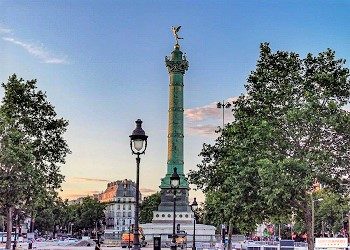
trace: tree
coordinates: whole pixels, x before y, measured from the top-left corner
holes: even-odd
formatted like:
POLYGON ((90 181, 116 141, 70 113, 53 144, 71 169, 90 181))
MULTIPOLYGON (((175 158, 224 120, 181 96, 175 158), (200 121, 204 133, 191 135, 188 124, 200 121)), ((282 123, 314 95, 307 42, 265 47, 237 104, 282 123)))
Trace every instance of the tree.
POLYGON ((158 207, 161 202, 161 197, 160 192, 157 192, 149 196, 145 197, 141 204, 140 209, 140 219, 139 217, 140 223, 151 223, 152 221, 153 215, 153 211, 156 211, 158 207))
POLYGON ((105 217, 104 210, 107 204, 101 203, 98 200, 91 197, 84 197, 82 203, 77 206, 76 209, 76 222, 74 222, 74 227, 77 229, 89 231, 90 233, 94 230, 96 230, 101 227, 103 222, 105 221, 105 217))
MULTIPOLYGON (((212 192, 224 202, 225 213, 237 227, 243 229, 251 229, 257 223, 279 216, 283 217, 292 213, 306 224, 307 235, 311 236, 311 205, 315 182, 320 182, 328 190, 338 193, 346 192, 346 183, 350 173, 350 114, 342 108, 348 103, 350 95, 349 69, 344 67, 345 60, 335 58, 335 52, 329 49, 315 56, 309 54, 302 60, 297 53, 280 51, 272 54, 269 44, 261 44, 260 56, 255 70, 248 76, 247 93, 235 100, 233 111, 235 120, 226 127, 214 145, 204 145, 201 154, 203 158, 202 163, 198 165, 199 169, 190 173, 190 180, 206 192, 212 192)), ((308 249, 313 249, 312 237, 308 237, 308 249)))
POLYGON ((55 238, 57 231, 57 229, 61 231, 62 230, 66 231, 68 227, 68 206, 67 202, 62 201, 60 197, 55 196, 55 197, 48 198, 42 201, 39 206, 35 208, 36 210, 34 214, 38 214, 40 216, 35 216, 35 229, 42 233, 47 232, 52 232, 52 237, 55 238))
POLYGON ((50 199, 46 199, 40 203, 40 205, 36 207, 37 211, 34 212, 41 215, 37 216, 35 222, 35 229, 42 233, 52 233, 52 235, 55 239, 56 233, 67 233, 74 229, 75 232, 85 232, 90 233, 95 230, 101 228, 105 220, 104 210, 106 205, 91 197, 84 197, 80 203, 74 204, 68 204, 68 201, 62 201, 62 199, 58 197, 53 197, 50 199))
POLYGON ((218 233, 220 233, 221 225, 226 223, 226 220, 224 216, 223 209, 218 209, 222 206, 222 202, 219 196, 219 193, 215 192, 207 192, 205 198, 204 206, 203 211, 203 223, 206 224, 215 225, 218 229, 218 233))
POLYGON ((48 190, 53 191, 57 190, 63 180, 63 176, 60 174, 59 165, 65 163, 65 156, 70 152, 66 142, 62 136, 66 130, 68 122, 62 118, 58 118, 54 108, 48 100, 45 94, 36 88, 36 80, 25 81, 15 75, 10 76, 7 83, 3 83, 4 95, 0 109, 0 205, 7 210, 7 230, 8 234, 6 248, 10 248, 10 237, 12 229, 12 214, 14 209, 19 208, 24 209, 32 204, 39 197, 43 196, 48 190))
POLYGON ((319 235, 325 234, 332 235, 336 235, 337 233, 341 233, 341 235, 345 236, 345 230, 344 226, 344 222, 347 216, 347 214, 350 209, 349 202, 349 198, 326 190, 321 190, 316 193, 316 199, 323 199, 315 205, 315 233, 319 235))

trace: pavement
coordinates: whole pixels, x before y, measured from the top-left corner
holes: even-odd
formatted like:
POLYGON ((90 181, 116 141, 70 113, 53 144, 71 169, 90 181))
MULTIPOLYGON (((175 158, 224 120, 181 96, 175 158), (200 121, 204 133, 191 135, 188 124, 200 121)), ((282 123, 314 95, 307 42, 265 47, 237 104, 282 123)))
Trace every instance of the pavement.
MULTIPOLYGON (((37 250, 94 250, 95 248, 94 246, 86 247, 67 246, 38 246, 40 247, 35 247, 32 249, 37 250)), ((125 248, 119 247, 113 247, 103 246, 99 249, 104 250, 125 250, 125 248)), ((17 250, 26 250, 29 248, 26 246, 20 246, 15 249, 17 250)), ((153 250, 153 248, 142 248, 142 250, 153 250)), ((162 250, 169 250, 169 248, 162 248, 162 250)), ((5 248, 1 248, 0 246, 0 250, 6 250, 5 248)), ((188 249, 190 249, 189 247, 188 249)))
MULTIPOLYGON (((88 246, 90 247, 82 246, 84 247, 78 246, 66 246, 48 245, 38 244, 34 243, 33 246, 33 250, 94 250, 96 246, 88 246)), ((118 247, 114 246, 101 246, 100 250, 127 250, 127 248, 118 247)), ((28 248, 28 244, 26 243, 20 243, 18 244, 17 245, 16 250, 27 250, 28 248)), ((153 247, 147 247, 145 248, 140 248, 143 250, 153 250, 153 247)), ((4 244, 0 245, 0 250, 6 250, 4 244)), ((162 250, 169 250, 169 248, 162 248, 162 250)), ((188 248, 188 250, 192 249, 188 248)), ((181 250, 181 248, 178 249, 181 250)))

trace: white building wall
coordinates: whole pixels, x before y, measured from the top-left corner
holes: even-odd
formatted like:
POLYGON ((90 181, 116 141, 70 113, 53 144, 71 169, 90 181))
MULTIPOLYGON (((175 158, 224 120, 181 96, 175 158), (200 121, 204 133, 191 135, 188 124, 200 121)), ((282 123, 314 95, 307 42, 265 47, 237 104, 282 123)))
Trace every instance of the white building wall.
POLYGON ((134 196, 136 191, 135 183, 130 180, 126 180, 122 181, 116 181, 115 184, 117 185, 115 195, 109 202, 105 210, 106 220, 106 232, 118 238, 124 232, 128 232, 131 228, 135 221, 134 214, 135 216, 135 207, 136 205, 134 196), (124 184, 127 183, 127 185, 124 184))

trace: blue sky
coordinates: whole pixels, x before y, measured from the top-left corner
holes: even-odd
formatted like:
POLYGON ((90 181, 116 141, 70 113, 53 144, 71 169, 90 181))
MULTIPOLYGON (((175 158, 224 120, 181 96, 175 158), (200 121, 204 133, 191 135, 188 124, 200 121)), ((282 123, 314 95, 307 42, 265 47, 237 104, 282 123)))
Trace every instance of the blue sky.
MULTIPOLYGON (((55 106, 59 115, 71 121, 66 137, 73 154, 67 158, 67 164, 61 168, 66 177, 63 196, 69 198, 101 191, 105 188, 108 181, 127 178, 135 180, 135 160, 129 149, 129 135, 134 128, 134 121, 140 117, 144 122, 144 128, 149 136, 149 148, 141 160, 141 186, 146 196, 157 189, 166 170, 167 142, 168 77, 163 58, 170 53, 174 43, 170 28, 174 25, 181 25, 181 49, 186 52, 190 65, 185 77, 185 170, 193 169, 200 160, 198 156, 203 142, 212 142, 216 136, 213 130, 221 124, 221 113, 215 106, 215 102, 237 96, 244 92, 244 85, 249 72, 254 69, 261 42, 270 42, 272 49, 294 51, 303 56, 309 52, 316 54, 328 48, 334 49, 338 58, 350 59, 350 1, 160 1, 78 1, 0 1, 0 81, 5 82, 10 74, 15 73, 25 79, 37 78, 39 88, 46 91, 49 99, 55 106)), ((228 122, 232 117, 228 111, 226 117, 228 122)), ((191 197, 201 195, 191 191, 191 197)))

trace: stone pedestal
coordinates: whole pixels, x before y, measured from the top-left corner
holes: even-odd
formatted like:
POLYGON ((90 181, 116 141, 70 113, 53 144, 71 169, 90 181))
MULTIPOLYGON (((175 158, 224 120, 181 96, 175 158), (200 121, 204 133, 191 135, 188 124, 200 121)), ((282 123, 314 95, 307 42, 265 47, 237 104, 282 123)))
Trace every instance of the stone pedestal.
MULTIPOLYGON (((160 236, 163 245, 171 243, 171 238, 168 237, 172 235, 173 229, 173 224, 165 221, 162 223, 152 223, 142 224, 141 226, 143 229, 145 236, 147 242, 153 242, 153 237, 160 236)), ((216 244, 215 233, 215 227, 210 225, 196 224, 196 242, 207 243, 211 243, 216 244)), ((193 236, 193 218, 191 223, 180 223, 176 222, 176 224, 180 224, 180 230, 186 232, 187 236, 187 245, 189 248, 192 244, 193 236)))
MULTIPOLYGON (((174 191, 170 188, 162 188, 160 192, 161 192, 161 202, 159 206, 158 207, 158 211, 163 212, 173 211, 174 193, 174 191)), ((186 188, 180 188, 176 190, 176 211, 181 212, 191 212, 191 209, 189 205, 188 198, 189 194, 188 193, 188 189, 186 188)))

